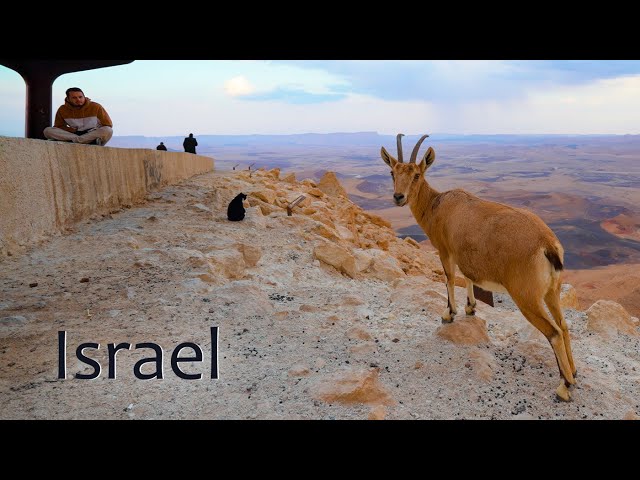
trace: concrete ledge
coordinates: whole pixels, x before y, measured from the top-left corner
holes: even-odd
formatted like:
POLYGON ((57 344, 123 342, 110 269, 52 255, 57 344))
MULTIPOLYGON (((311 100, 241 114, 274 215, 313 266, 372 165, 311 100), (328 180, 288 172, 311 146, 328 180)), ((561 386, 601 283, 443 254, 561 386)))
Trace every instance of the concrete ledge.
POLYGON ((214 160, 210 157, 177 152, 167 152, 148 149, 124 149, 10 137, 0 137, 0 256, 15 254, 53 234, 62 232, 74 223, 96 214, 107 213, 125 206, 130 206, 143 201, 148 192, 193 176, 213 170, 214 160))

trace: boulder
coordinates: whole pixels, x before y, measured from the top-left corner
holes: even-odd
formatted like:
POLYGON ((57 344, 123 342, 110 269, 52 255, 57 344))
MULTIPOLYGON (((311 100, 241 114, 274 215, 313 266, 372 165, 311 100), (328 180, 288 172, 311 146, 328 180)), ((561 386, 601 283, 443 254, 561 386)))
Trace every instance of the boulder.
POLYGON ((251 267, 255 267, 262 256, 262 249, 258 246, 251 245, 243 243, 236 244, 236 248, 242 253, 246 266, 251 267))
POLYGON ((486 326, 486 321, 475 316, 471 317, 457 318, 451 323, 444 324, 437 328, 435 332, 436 335, 458 345, 475 345, 489 343, 489 339, 486 326))
POLYGON ((318 222, 315 226, 311 228, 311 232, 316 234, 333 242, 339 242, 340 238, 337 232, 331 228, 324 224, 318 222))
POLYGON ((347 193, 338 180, 334 172, 330 171, 327 171, 320 180, 318 184, 318 188, 323 192, 332 197, 342 197, 346 200, 348 197, 347 193))
POLYGON ((320 198, 324 197, 326 195, 322 191, 317 188, 311 188, 308 192, 308 194, 315 197, 320 198))
POLYGON ((347 275, 352 278, 355 278, 357 272, 355 263, 355 259, 351 253, 344 248, 332 243, 324 242, 314 248, 314 257, 324 263, 332 266, 337 270, 347 275))
POLYGON ((386 282, 391 282, 395 280, 406 276, 396 259, 385 252, 377 249, 371 249, 370 253, 373 258, 369 267, 365 272, 366 275, 386 282))
POLYGON ((248 196, 257 198, 269 204, 273 204, 275 200, 276 196, 275 192, 271 190, 267 189, 259 190, 250 192, 248 196))
POLYGON ((296 183, 296 178, 295 173, 292 172, 287 174, 282 178, 282 182, 293 183, 291 184, 296 183))
POLYGON ((608 300, 598 300, 586 311, 587 317, 587 328, 592 331, 603 334, 606 336, 615 336, 620 332, 630 335, 638 336, 639 334, 633 322, 629 313, 618 303, 608 300))
POLYGON ((262 205, 254 206, 250 207, 246 209, 245 214, 245 218, 243 221, 255 227, 265 228, 266 222, 265 215, 263 209, 263 205, 266 205, 269 210, 274 207, 269 207, 266 203, 256 200, 258 202, 262 205))

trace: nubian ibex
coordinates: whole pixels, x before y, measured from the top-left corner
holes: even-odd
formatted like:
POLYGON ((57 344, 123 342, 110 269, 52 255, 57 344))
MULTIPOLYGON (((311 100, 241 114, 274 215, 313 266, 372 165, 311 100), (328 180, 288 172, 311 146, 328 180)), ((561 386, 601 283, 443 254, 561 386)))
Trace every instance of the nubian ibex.
POLYGON ((439 253, 446 279, 448 298, 447 308, 442 316, 443 323, 452 322, 457 312, 454 294, 456 264, 465 278, 467 290, 466 315, 474 315, 476 304, 473 291, 474 284, 487 290, 508 293, 528 321, 545 335, 553 349, 563 381, 555 392, 564 401, 570 400, 569 387, 575 384, 576 369, 572 355, 569 332, 560 306, 561 272, 563 268, 563 247, 551 229, 535 214, 526 210, 491 201, 483 200, 462 189, 440 192, 430 187, 424 176, 425 171, 435 162, 435 153, 432 147, 428 148, 420 163, 416 164, 417 155, 422 143, 429 135, 423 135, 413 149, 409 163, 403 163, 401 138, 404 134, 397 134, 398 159, 391 156, 383 146, 380 157, 390 166, 394 185, 393 199, 397 206, 409 205, 414 217, 439 253), (548 307, 553 319, 545 311, 543 301, 548 307))

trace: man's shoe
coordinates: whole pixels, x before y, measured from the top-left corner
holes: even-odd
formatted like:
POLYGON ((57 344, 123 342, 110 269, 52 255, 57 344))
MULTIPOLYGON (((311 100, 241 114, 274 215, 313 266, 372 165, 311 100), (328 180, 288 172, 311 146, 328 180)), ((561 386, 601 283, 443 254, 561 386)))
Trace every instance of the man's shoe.
POLYGON ((101 138, 96 138, 95 140, 95 144, 99 146, 103 146, 103 143, 101 138))

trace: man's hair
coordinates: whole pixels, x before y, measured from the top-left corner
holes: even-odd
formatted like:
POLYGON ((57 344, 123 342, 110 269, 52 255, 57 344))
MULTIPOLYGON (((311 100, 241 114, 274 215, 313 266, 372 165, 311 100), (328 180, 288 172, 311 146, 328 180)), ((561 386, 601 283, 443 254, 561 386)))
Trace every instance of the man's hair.
POLYGON ((80 88, 76 87, 72 87, 66 90, 66 97, 69 97, 69 93, 72 92, 79 92, 83 94, 84 97, 84 93, 80 88))

